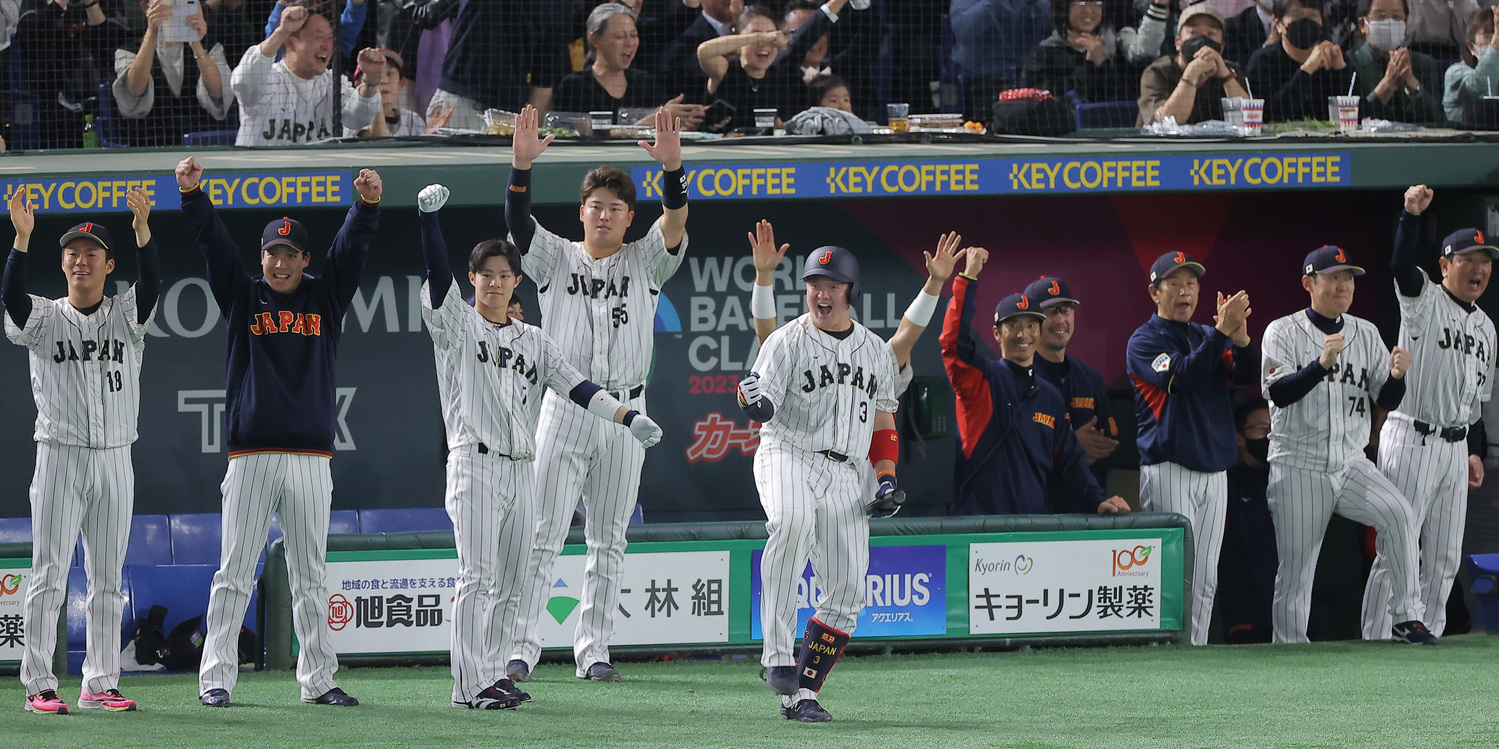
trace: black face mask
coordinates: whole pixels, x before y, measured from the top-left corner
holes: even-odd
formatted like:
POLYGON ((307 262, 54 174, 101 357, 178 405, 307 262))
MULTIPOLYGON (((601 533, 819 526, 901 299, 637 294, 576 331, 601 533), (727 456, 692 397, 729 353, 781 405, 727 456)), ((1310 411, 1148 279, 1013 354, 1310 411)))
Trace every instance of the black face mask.
POLYGON ((1198 36, 1187 40, 1182 43, 1180 49, 1180 53, 1183 59, 1189 63, 1193 60, 1198 52, 1205 47, 1213 49, 1216 52, 1222 53, 1222 45, 1215 41, 1205 36, 1198 36))
POLYGON ((1245 439, 1246 451, 1249 455, 1261 463, 1264 464, 1268 462, 1268 454, 1270 443, 1268 437, 1256 439, 1245 439))
POLYGON ((1287 25, 1285 29, 1285 38, 1292 46, 1307 51, 1326 38, 1321 24, 1309 18, 1301 18, 1287 25))

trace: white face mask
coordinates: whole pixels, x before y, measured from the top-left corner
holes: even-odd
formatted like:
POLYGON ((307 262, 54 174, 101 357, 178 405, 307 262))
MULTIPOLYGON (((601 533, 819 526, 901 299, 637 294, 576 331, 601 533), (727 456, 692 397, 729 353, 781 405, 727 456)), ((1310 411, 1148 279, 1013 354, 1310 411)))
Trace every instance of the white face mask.
POLYGON ((1406 22, 1402 20, 1387 19, 1389 20, 1366 21, 1368 29, 1368 41, 1374 47, 1383 51, 1391 51, 1404 46, 1406 31, 1406 22))

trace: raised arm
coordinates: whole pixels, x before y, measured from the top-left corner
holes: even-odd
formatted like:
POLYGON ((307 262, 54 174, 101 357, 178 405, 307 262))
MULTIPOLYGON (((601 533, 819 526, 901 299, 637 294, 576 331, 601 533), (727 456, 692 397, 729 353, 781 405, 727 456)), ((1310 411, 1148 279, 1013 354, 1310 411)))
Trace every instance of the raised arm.
POLYGON ((909 363, 912 350, 916 342, 927 327, 940 299, 940 293, 947 280, 952 277, 957 261, 966 254, 967 249, 958 249, 963 238, 954 231, 939 237, 935 254, 922 251, 929 275, 921 290, 902 316, 896 333, 888 340, 896 358, 897 367, 902 368, 909 363))
POLYGON ((512 142, 512 165, 506 192, 504 214, 512 240, 522 255, 528 254, 535 229, 535 222, 530 213, 531 205, 530 189, 532 164, 546 149, 554 139, 554 135, 539 137, 539 111, 527 104, 516 117, 512 142))
POLYGON ((426 278, 429 289, 429 304, 434 309, 440 307, 454 280, 437 214, 449 197, 449 190, 441 184, 432 184, 422 189, 418 196, 419 217, 421 225, 422 249, 426 270, 426 278))
POLYGON ((352 299, 368 257, 371 242, 378 226, 379 209, 383 188, 382 180, 374 169, 362 169, 353 184, 360 197, 349 210, 344 223, 336 235, 328 253, 322 277, 328 282, 339 308, 340 317, 352 299))
POLYGON ((777 248, 771 222, 763 219, 756 224, 755 231, 748 234, 756 276, 751 298, 751 312, 758 341, 762 345, 777 328, 778 320, 774 290, 774 274, 789 249, 789 244, 782 244, 777 248))
POLYGON ((236 97, 246 106, 254 106, 264 94, 266 81, 278 54, 291 34, 301 29, 309 17, 307 7, 293 6, 281 13, 277 26, 260 45, 248 48, 231 74, 231 87, 236 97))
POLYGON ((1417 245, 1420 229, 1420 215, 1430 204, 1434 196, 1433 190, 1425 185, 1416 185, 1407 189, 1404 198, 1404 208, 1399 220, 1391 260, 1391 268, 1399 293, 1407 298, 1421 295, 1425 280, 1419 268, 1417 245))
POLYGON ((661 179, 663 212, 660 223, 663 240, 668 252, 674 255, 679 251, 683 241, 688 213, 686 187, 687 178, 681 161, 680 120, 663 106, 655 112, 655 142, 638 141, 638 145, 644 149, 662 166, 663 174, 661 179))
POLYGON ((177 164, 175 173, 181 194, 183 212, 197 228, 199 251, 206 263, 208 281, 221 310, 227 316, 235 297, 249 282, 242 259, 227 229, 217 215, 212 202, 201 189, 202 166, 190 155, 177 164))
POLYGON ((24 328, 32 310, 31 299, 27 292, 25 280, 25 258, 29 248, 29 241, 34 228, 34 207, 26 198, 26 190, 17 187, 9 200, 10 215, 15 231, 15 240, 4 269, 3 280, 0 280, 0 300, 4 303, 6 311, 17 328, 24 328))
POLYGON ((151 205, 151 199, 141 187, 127 191, 127 203, 133 215, 132 227, 135 233, 138 252, 139 273, 136 288, 137 323, 143 325, 149 320, 160 295, 161 279, 159 252, 154 242, 148 222, 151 205))
POLYGON ((698 46, 697 57, 699 65, 708 78, 707 90, 710 94, 716 92, 719 85, 727 74, 731 63, 730 56, 734 54, 743 46, 762 43, 776 44, 781 50, 787 46, 786 37, 778 31, 727 35, 705 41, 698 46))

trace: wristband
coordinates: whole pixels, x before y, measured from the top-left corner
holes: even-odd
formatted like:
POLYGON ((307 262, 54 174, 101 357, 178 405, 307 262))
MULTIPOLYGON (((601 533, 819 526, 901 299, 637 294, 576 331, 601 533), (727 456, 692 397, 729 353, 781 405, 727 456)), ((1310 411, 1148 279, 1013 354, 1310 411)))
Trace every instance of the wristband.
POLYGON ((929 323, 939 301, 939 297, 921 291, 908 307, 903 317, 919 327, 926 327, 929 323))
POLYGON ((633 410, 628 410, 622 419, 622 425, 628 427, 629 427, 635 418, 639 415, 639 411, 633 410))
POLYGON ((360 200, 367 205, 374 206, 380 203, 383 197, 378 196, 371 200, 361 195, 360 200))
POLYGON ((884 429, 873 432, 869 453, 869 460, 872 466, 884 460, 889 460, 893 463, 898 460, 899 450, 898 433, 893 429, 884 429))
POLYGON ((188 188, 183 188, 179 186, 179 192, 184 196, 193 194, 201 191, 201 181, 188 188))
POLYGON ((532 173, 530 169, 525 169, 511 168, 509 178, 508 190, 519 193, 527 193, 531 182, 532 173))
POLYGON ((671 171, 663 171, 661 186, 663 207, 668 210, 674 210, 684 208, 687 203, 687 177, 683 166, 671 171))
POLYGON ((751 304, 752 319, 777 319, 775 300, 773 292, 773 285, 756 285, 752 289, 751 304))

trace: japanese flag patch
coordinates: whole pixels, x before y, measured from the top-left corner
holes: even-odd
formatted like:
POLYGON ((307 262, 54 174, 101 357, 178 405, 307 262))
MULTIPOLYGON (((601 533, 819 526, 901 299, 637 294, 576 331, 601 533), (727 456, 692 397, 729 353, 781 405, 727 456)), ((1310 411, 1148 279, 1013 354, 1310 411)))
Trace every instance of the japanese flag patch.
POLYGON ((804 668, 802 673, 806 678, 816 679, 818 675, 818 671, 809 667, 804 668))
POLYGON ((1152 370, 1157 373, 1164 373, 1169 370, 1171 363, 1171 357, 1166 353, 1162 353, 1155 358, 1151 364, 1152 370))

